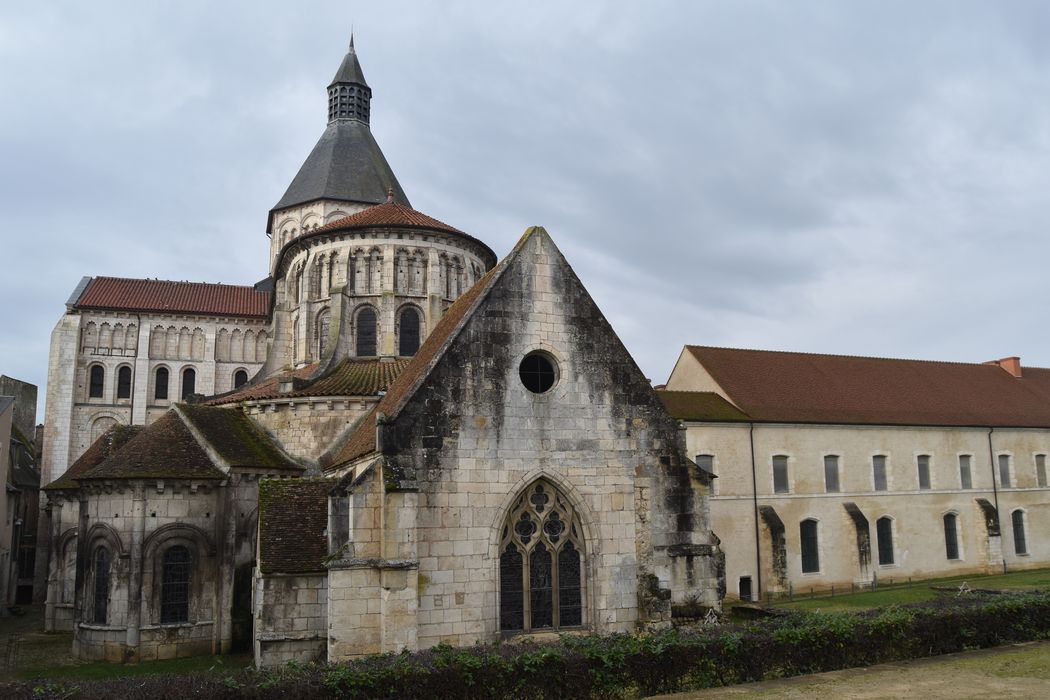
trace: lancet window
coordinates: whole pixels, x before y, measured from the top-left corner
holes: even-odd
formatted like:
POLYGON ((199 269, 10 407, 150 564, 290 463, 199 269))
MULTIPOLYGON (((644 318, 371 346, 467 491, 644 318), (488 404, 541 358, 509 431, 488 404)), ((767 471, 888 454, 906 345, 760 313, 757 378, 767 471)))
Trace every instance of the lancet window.
POLYGON ((514 504, 502 529, 500 551, 500 629, 506 632, 562 629, 581 626, 583 619, 583 562, 584 550, 581 525, 568 500, 548 481, 538 480, 525 490, 514 504))

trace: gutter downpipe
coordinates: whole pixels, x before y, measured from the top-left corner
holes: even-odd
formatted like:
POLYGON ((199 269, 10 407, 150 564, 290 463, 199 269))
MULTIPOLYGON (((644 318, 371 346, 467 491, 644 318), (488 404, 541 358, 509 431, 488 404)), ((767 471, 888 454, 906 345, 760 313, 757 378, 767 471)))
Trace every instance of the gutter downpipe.
POLYGON ((754 435, 754 424, 752 421, 749 425, 749 436, 751 456, 752 488, 755 544, 756 582, 756 588, 757 596, 753 594, 753 600, 757 601, 761 601, 763 596, 762 591, 762 579, 760 545, 759 514, 759 509, 757 495, 757 484, 755 450, 754 435))
MULTIPOLYGON (((996 475, 996 469, 992 439, 992 434, 995 428, 990 426, 987 437, 990 460, 994 503, 997 517, 999 521, 1000 541, 1002 544, 1002 532, 1003 526, 1000 508, 998 498, 998 493, 996 475)), ((1002 549, 1001 543, 1002 564, 1003 574, 1007 573, 1007 565, 1005 559, 1005 553, 1002 549)))

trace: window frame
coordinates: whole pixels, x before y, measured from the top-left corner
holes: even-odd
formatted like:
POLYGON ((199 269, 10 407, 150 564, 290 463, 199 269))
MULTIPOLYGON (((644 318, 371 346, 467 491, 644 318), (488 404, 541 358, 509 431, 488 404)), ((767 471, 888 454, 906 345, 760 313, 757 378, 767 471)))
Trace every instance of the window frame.
POLYGON ((106 368, 100 363, 92 363, 88 369, 88 399, 105 399, 105 380, 106 368))
POLYGON ((369 304, 363 304, 355 311, 354 318, 354 357, 373 357, 378 356, 380 342, 379 333, 379 315, 375 308, 369 304), (362 318, 363 314, 371 312, 372 319, 371 323, 372 331, 372 354, 364 354, 360 351, 368 347, 362 348, 362 318))
MULTIPOLYGON (((708 451, 695 454, 694 461, 702 471, 706 468, 700 463, 704 461, 708 462, 707 472, 716 477, 715 464, 715 456, 712 452, 708 451)), ((711 495, 715 495, 717 478, 712 478, 709 489, 711 495)))
POLYGON ((916 474, 917 478, 918 490, 923 491, 933 489, 932 480, 932 470, 931 466, 932 458, 929 453, 916 453, 916 474))
MULTIPOLYGON (((180 625, 190 623, 190 603, 193 596, 194 572, 195 560, 191 546, 180 543, 174 543, 160 551, 160 580, 158 604, 159 621, 161 625, 180 625), (185 572, 184 580, 169 580, 169 563, 173 571, 176 566, 181 566, 185 572), (185 553, 185 561, 169 561, 172 553, 180 550, 185 553), (173 615, 170 611, 174 608, 177 614, 173 615), (180 592, 185 594, 180 596, 180 592)), ((176 572, 172 571, 172 579, 176 572)))
POLYGON ((1036 480, 1036 488, 1046 488, 1048 484, 1047 479, 1047 454, 1040 452, 1034 454, 1033 458, 1036 480))
POLYGON ((884 515, 876 520, 877 558, 880 567, 894 567, 900 565, 896 562, 895 531, 895 520, 892 516, 884 515), (884 556, 887 552, 889 556, 889 561, 884 561, 884 556), (883 532, 883 523, 888 528, 888 532, 883 532))
POLYGON ((842 491, 841 484, 841 475, 840 462, 841 458, 839 454, 827 454, 823 456, 824 470, 824 481, 825 493, 839 493, 842 491), (834 481, 833 488, 831 481, 834 481), (834 477, 829 480, 829 476, 834 477))
POLYGON ((872 481, 873 491, 880 492, 886 492, 890 490, 889 483, 888 454, 883 453, 871 454, 872 476, 872 481), (879 488, 879 470, 877 466, 877 460, 881 460, 881 474, 882 488, 879 488))
POLYGON ((170 401, 170 392, 171 370, 166 366, 162 365, 155 368, 153 377, 154 381, 153 394, 153 402, 170 401), (164 380, 163 384, 159 381, 159 377, 162 370, 164 373, 164 380), (160 389, 163 385, 163 396, 160 395, 160 389))
POLYGON ((134 377, 131 365, 123 364, 117 367, 115 399, 120 400, 130 400, 132 397, 134 382, 134 377))
POLYGON ((999 487, 1004 489, 1015 488, 1014 462, 1012 453, 1008 452, 1001 452, 996 455, 996 476, 999 481, 999 487), (1003 475, 1004 465, 1006 473, 1006 480, 1003 479, 1003 475))
POLYGON ((814 575, 822 573, 821 567, 822 559, 820 549, 820 521, 815 518, 805 518, 799 524, 800 547, 799 545, 800 567, 802 575, 814 575), (812 524, 812 535, 808 536, 804 529, 808 524, 812 524), (812 549, 807 558, 807 541, 812 549), (807 560, 811 568, 807 568, 807 560))
POLYGON ((945 543, 945 553, 947 561, 963 561, 959 524, 959 514, 953 510, 942 514, 942 525, 944 533, 945 543), (954 557, 951 556, 952 545, 954 545, 955 553, 954 557), (951 536, 954 541, 949 543, 949 532, 951 532, 951 536), (949 529, 949 519, 951 519, 951 529, 949 529))
POLYGON ((958 468, 959 486, 960 490, 971 490, 974 488, 973 483, 973 471, 974 455, 967 453, 961 453, 957 455, 958 468), (964 459, 966 460, 965 465, 965 472, 964 471, 964 459), (962 478, 965 473, 966 478, 962 478))
POLYGON ((1017 508, 1011 511, 1011 529, 1014 547, 1014 554, 1017 556, 1030 556, 1031 552, 1028 546, 1027 529, 1027 511, 1023 508, 1017 508), (1020 537, 1018 537, 1018 531, 1020 531, 1020 537))
POLYGON ((771 455, 772 485, 772 490, 774 495, 787 494, 791 493, 790 465, 791 459, 789 455, 782 453, 771 455), (782 469, 778 470, 778 460, 782 460, 782 469), (782 474, 782 479, 778 479, 778 471, 782 474))
POLYGON ((235 390, 246 384, 249 380, 249 375, 246 369, 242 368, 237 368, 234 372, 231 378, 231 387, 235 390), (238 377, 243 374, 244 378, 242 382, 238 383, 238 377))
POLYGON ((196 369, 192 366, 186 366, 180 373, 180 380, 179 391, 180 401, 185 401, 196 392, 196 369), (186 383, 189 377, 189 385, 186 383))
POLYGON ((421 310, 413 304, 407 304, 398 311, 397 322, 397 330, 398 356, 407 357, 411 357, 418 353, 423 341, 423 316, 421 310), (405 346, 404 322, 406 313, 414 317, 416 325, 415 332, 415 346, 409 354, 404 351, 409 348, 405 346))

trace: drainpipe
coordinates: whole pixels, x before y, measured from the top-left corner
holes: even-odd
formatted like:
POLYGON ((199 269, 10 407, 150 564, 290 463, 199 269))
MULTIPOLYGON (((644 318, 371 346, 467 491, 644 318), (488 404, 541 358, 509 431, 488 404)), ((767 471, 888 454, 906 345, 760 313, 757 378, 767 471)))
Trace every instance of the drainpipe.
MULTIPOLYGON (((992 479, 994 504, 999 521, 1000 541, 1002 544, 1002 532, 1003 526, 1001 513, 998 499, 998 495, 995 460, 992 439, 992 434, 995 428, 990 426, 987 437, 992 479)), ((1007 565, 1005 559, 1005 553, 1000 545, 1003 558, 1002 563, 1003 574, 1007 573, 1007 565)))
POLYGON ((753 600, 762 600, 762 583, 759 524, 759 509, 757 495, 757 484, 755 451, 754 434, 754 422, 749 423, 749 437, 751 456, 752 488, 755 544, 756 576, 756 585, 752 595, 753 600))

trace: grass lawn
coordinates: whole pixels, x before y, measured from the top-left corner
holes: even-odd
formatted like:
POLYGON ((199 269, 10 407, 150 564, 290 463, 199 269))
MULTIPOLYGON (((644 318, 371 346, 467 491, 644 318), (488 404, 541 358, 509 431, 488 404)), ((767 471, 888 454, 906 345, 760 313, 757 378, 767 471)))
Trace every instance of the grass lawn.
POLYGON ((251 653, 238 655, 193 657, 149 662, 132 665, 98 662, 56 667, 25 668, 14 674, 16 678, 23 680, 44 679, 53 679, 57 680, 76 679, 94 680, 157 674, 175 674, 214 671, 218 672, 238 670, 250 666, 253 660, 251 653))
POLYGON ((899 604, 920 602, 936 598, 939 594, 929 587, 934 586, 956 587, 965 582, 972 588, 1019 590, 1028 590, 1050 588, 1050 568, 1012 573, 992 575, 972 575, 917 581, 910 584, 880 584, 878 591, 808 598, 798 598, 792 601, 778 601, 772 606, 797 609, 828 611, 866 609, 899 604))

